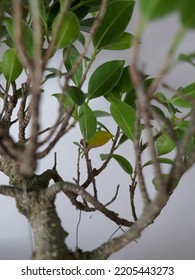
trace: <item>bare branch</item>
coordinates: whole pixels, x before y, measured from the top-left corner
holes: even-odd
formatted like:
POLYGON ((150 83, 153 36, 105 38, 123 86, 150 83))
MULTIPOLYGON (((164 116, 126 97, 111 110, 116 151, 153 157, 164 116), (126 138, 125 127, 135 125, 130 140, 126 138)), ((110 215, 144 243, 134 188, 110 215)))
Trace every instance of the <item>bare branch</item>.
MULTIPOLYGON (((162 193, 167 191, 167 190, 164 185, 164 183, 162 177, 161 167, 159 162, 158 159, 156 150, 154 137, 152 129, 150 122, 151 110, 150 101, 150 97, 149 93, 145 89, 143 73, 138 70, 137 61, 138 63, 139 46, 137 38, 136 40, 135 38, 134 43, 132 58, 132 65, 130 69, 132 76, 137 95, 138 100, 137 102, 138 110, 140 110, 140 115, 143 119, 147 134, 148 138, 148 142, 150 150, 154 168, 159 188, 162 192, 162 193)), ((148 195, 144 196, 146 198, 145 202, 147 202, 147 196, 148 195)))
POLYGON ((87 192, 82 188, 77 186, 76 184, 69 182, 60 182, 53 185, 47 190, 46 194, 48 198, 55 198, 56 194, 62 191, 66 193, 69 192, 73 193, 79 196, 79 195, 85 200, 89 203, 91 203, 95 208, 95 209, 99 211, 109 218, 111 220, 120 225, 128 226, 129 227, 133 225, 133 222, 131 222, 125 219, 118 217, 118 214, 113 211, 107 209, 102 203, 95 199, 92 195, 87 192))
POLYGON ((112 204, 116 199, 117 198, 120 186, 121 185, 117 185, 116 189, 116 193, 115 194, 111 200, 105 204, 103 205, 106 207, 112 204))
POLYGON ((42 158, 48 154, 59 140, 62 136, 66 134, 69 129, 68 128, 68 124, 70 119, 72 115, 72 113, 74 109, 74 107, 73 107, 68 110, 70 111, 68 111, 66 116, 63 121, 60 129, 55 137, 44 150, 38 153, 37 153, 36 157, 40 159, 41 158, 42 158))
POLYGON ((18 53, 21 60, 24 66, 31 72, 33 68, 33 65, 31 60, 28 55, 26 50, 25 47, 23 39, 22 19, 22 8, 23 4, 21 0, 16 0, 14 1, 13 2, 14 20, 15 41, 18 53))
POLYGON ((20 105, 17 116, 18 116, 19 126, 19 130, 18 137, 19 141, 23 141, 22 142, 26 140, 25 135, 25 131, 28 124, 30 120, 30 115, 29 110, 27 115, 25 111, 26 107, 27 95, 28 95, 29 87, 26 82, 25 84, 22 84, 22 98, 20 104, 20 105), (28 115, 28 119, 27 117, 28 115))
POLYGON ((128 244, 132 241, 138 238, 146 227, 148 227, 157 218, 161 211, 168 201, 169 197, 168 195, 164 194, 158 193, 156 197, 152 203, 145 208, 142 214, 138 220, 123 234, 105 243, 98 248, 91 252, 98 255, 103 259, 107 259, 110 255, 126 246, 128 244))
MULTIPOLYGON (((108 165, 116 148, 118 139, 120 134, 120 129, 118 126, 117 129, 116 134, 113 141, 112 146, 108 155, 106 159, 102 165, 99 169, 95 169, 94 167, 93 171, 93 176, 95 177, 99 175, 108 165)), ((89 175, 87 179, 84 183, 83 183, 81 187, 85 188, 86 189, 92 181, 90 180, 92 179, 89 175)))
POLYGON ((33 60, 33 71, 31 71, 32 89, 31 99, 30 104, 31 126, 31 135, 30 140, 26 148, 21 161, 21 169, 24 174, 31 174, 35 170, 36 164, 36 158, 35 156, 37 148, 37 142, 39 130, 39 110, 41 94, 42 67, 41 64, 42 54, 41 56, 42 50, 42 37, 40 17, 39 7, 38 0, 30 1, 31 7, 31 12, 33 28, 34 55, 33 60))
MULTIPOLYGON (((136 115, 135 132, 135 141, 134 141, 136 160, 136 165, 135 172, 137 173, 139 182, 139 185, 143 201, 145 205, 145 206, 149 204, 151 200, 147 192, 146 186, 142 169, 141 155, 142 151, 140 144, 140 124, 141 110, 140 105, 137 101, 136 111, 136 115)), ((131 192, 131 202, 134 215, 134 220, 136 217, 134 209, 134 205, 133 200, 134 192, 135 191, 131 192)))
POLYGON ((136 221, 138 219, 137 216, 135 206, 134 200, 136 187, 137 185, 136 179, 136 175, 137 175, 135 171, 134 176, 132 179, 132 182, 130 186, 129 185, 130 201, 131 208, 133 219, 134 217, 134 221, 136 221))

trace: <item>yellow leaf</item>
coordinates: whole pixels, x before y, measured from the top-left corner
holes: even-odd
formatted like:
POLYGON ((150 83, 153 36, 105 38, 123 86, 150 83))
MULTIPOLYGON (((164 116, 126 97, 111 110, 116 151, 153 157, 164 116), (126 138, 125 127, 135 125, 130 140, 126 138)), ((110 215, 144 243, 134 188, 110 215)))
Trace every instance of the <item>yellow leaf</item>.
POLYGON ((87 145, 87 149, 89 150, 93 148, 99 147, 104 145, 112 138, 112 134, 108 133, 110 132, 104 131, 96 131, 96 132, 92 138, 88 141, 87 145))

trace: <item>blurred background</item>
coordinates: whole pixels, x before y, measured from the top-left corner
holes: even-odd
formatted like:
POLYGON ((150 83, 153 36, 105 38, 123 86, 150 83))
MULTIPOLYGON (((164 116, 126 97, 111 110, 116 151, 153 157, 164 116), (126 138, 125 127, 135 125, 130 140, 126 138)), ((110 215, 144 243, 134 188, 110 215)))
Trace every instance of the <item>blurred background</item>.
MULTIPOLYGON (((144 231, 141 237, 110 257, 111 259, 195 259, 195 253, 195 188, 194 184, 195 176, 195 168, 191 168, 183 177, 167 205, 153 224, 144 231)), ((13 199, 6 197, 0 196, 0 259, 29 259, 33 249, 33 240, 30 228, 26 219, 18 213, 13 199)), ((150 23, 146 28, 140 47, 140 65, 144 66, 146 74, 156 77, 164 60, 172 39, 179 28, 179 20, 176 14, 171 15, 162 20, 150 23)), ((133 220, 129 204, 129 193, 128 188, 130 181, 127 174, 123 172, 116 162, 112 161, 107 169, 96 182, 99 189, 99 198, 102 203, 108 202, 115 195, 116 187, 120 183, 118 199, 109 207, 126 218, 133 220)), ((122 233, 114 223, 107 220, 102 214, 97 213, 82 213, 79 228, 79 247, 84 250, 91 250, 108 240, 112 235, 116 236, 122 233)), ((37 172, 40 173, 48 168, 52 168, 54 160, 54 152, 57 152, 57 168, 63 179, 72 181, 76 176, 77 147, 72 143, 75 141, 80 142, 81 136, 78 126, 62 139, 49 155, 39 163, 37 172)), ((76 229, 79 219, 79 211, 75 210, 64 195, 58 194, 56 201, 56 206, 64 227, 69 233, 67 240, 68 246, 74 250, 76 244, 76 229)), ((42 117, 41 122, 42 128, 50 126, 56 118, 58 105, 56 99, 51 95, 59 91, 58 81, 50 80, 46 85, 43 97, 41 111, 42 117)), ((186 63, 180 63, 164 78, 165 82, 176 89, 180 86, 184 86, 194 81, 195 71, 193 67, 186 63)), ((99 54, 96 64, 92 67, 91 71, 100 64, 112 59, 125 59, 129 63, 131 55, 129 51, 116 52, 105 51, 99 54)), ((189 53, 194 51, 195 41, 195 32, 188 32, 177 53, 189 53)), ((103 153, 108 153, 110 147, 109 143, 102 147, 95 149, 90 152, 94 167, 100 166, 101 162, 99 155, 103 153)), ((134 153, 132 143, 128 142, 116 153, 128 156, 129 161, 134 162, 134 153)), ((90 106, 95 109, 108 110, 110 104, 103 98, 91 101, 90 106)), ((146 168, 145 174, 151 195, 155 195, 155 191, 151 183, 152 169, 146 168)), ((138 11, 137 6, 128 31, 134 34, 136 29, 138 18, 138 11)), ((141 214, 142 206, 139 190, 137 190, 135 199, 137 214, 141 214)), ((115 125, 108 117, 105 122, 112 132, 116 131, 115 125)), ((85 162, 82 160, 81 173, 81 178, 85 179, 85 162)), ((7 177, 0 173, 0 184, 8 183, 7 177)), ((56 67, 60 62, 61 54, 55 57, 56 67)), ((87 80, 83 89, 87 90, 87 80)), ((146 153, 145 160, 150 159, 146 153)), ((22 76, 17 81, 22 82, 22 76)), ((0 78, 0 84, 4 79, 0 78)))

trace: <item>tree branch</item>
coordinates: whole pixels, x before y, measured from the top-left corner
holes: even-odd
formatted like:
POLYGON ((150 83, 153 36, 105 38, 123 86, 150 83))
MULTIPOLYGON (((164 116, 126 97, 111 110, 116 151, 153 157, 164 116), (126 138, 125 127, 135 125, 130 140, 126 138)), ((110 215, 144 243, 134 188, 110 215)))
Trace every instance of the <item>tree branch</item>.
POLYGON ((13 198, 17 195, 21 193, 21 192, 20 190, 8 185, 0 185, 0 194, 1 194, 5 196, 13 197, 13 198))
POLYGON ((161 193, 158 193, 156 197, 152 203, 145 208, 142 214, 138 220, 123 234, 118 237, 111 240, 105 243, 90 253, 94 253, 97 257, 98 255, 100 259, 107 259, 110 255, 126 246, 127 245, 132 241, 140 237, 144 229, 154 222, 154 221, 158 216, 168 201, 169 197, 167 194, 163 195, 163 197, 161 193))
POLYGON ((95 199, 92 195, 87 192, 82 188, 77 186, 76 184, 69 182, 60 182, 53 185, 47 190, 46 194, 49 198, 53 199, 57 196, 55 195, 61 191, 62 191, 66 194, 67 192, 79 195, 85 200, 89 203, 90 203, 99 211, 111 220, 115 222, 116 224, 121 225, 127 226, 129 227, 133 225, 133 222, 131 222, 125 219, 118 217, 118 214, 113 211, 107 209, 102 203, 95 199))

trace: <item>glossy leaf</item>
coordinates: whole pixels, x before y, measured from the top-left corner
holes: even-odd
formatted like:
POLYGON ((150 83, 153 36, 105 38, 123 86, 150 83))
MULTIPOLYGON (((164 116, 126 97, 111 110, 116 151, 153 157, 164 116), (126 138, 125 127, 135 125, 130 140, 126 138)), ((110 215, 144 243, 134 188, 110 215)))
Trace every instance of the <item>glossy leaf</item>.
POLYGON ((133 108, 124 102, 120 100, 116 99, 113 98, 111 101, 110 111, 115 121, 124 133, 129 139, 134 140, 134 133, 135 121, 136 117, 135 116, 135 112, 133 108))
POLYGON ((106 47, 115 41, 122 35, 126 28, 131 18, 134 6, 134 1, 126 0, 118 1, 117 0, 109 3, 104 17, 99 28, 98 29, 93 39, 94 47, 98 49, 101 49, 106 47))
POLYGON ((157 140, 157 146, 158 156, 160 156, 166 154, 170 152, 174 149, 176 145, 175 144, 170 138, 167 134, 164 133, 164 134, 160 136, 157 140))
POLYGON ((171 98, 170 102, 175 105, 181 107, 191 108, 192 104, 191 101, 194 100, 195 96, 195 83, 193 83, 183 88, 179 89, 176 95, 175 95, 171 98))
POLYGON ((105 48, 105 49, 110 50, 123 50, 128 49, 132 46, 133 36, 132 34, 125 32, 118 38, 118 39, 106 47, 105 48))
MULTIPOLYGON (((172 165, 173 163, 174 162, 170 159, 166 158, 158 158, 158 162, 164 164, 168 164, 172 165)), ((154 163, 150 160, 146 162, 142 167, 143 168, 147 166, 151 165, 154 163)))
POLYGON ((80 27, 82 31, 89 33, 94 22, 95 18, 89 18, 82 20, 80 24, 82 26, 80 27))
MULTIPOLYGON (((70 72, 72 68, 78 59, 80 55, 80 54, 77 49, 73 47, 70 52, 67 58, 64 63, 66 68, 68 72, 70 72)), ((77 68, 73 75, 71 77, 72 81, 76 84, 75 85, 79 86, 80 83, 82 78, 83 70, 83 65, 81 62, 80 64, 77 68)))
POLYGON ((88 88, 89 99, 96 98, 105 94, 113 88, 116 84, 120 78, 122 73, 124 64, 126 62, 118 60, 113 60, 115 61, 110 61, 105 63, 101 65, 95 70, 90 78, 88 88))
POLYGON ((88 151, 90 149, 99 147, 105 145, 111 138, 112 140, 112 135, 107 131, 96 131, 94 135, 87 143, 87 147, 88 151))
POLYGON ((130 175, 133 173, 133 169, 130 163, 127 159, 122 156, 117 154, 113 154, 112 157, 114 159, 115 159, 125 172, 130 175))
POLYGON ((178 3, 178 1, 176 0, 162 0, 139 0, 139 3, 141 12, 146 19, 153 20, 158 19, 169 14, 170 13, 177 7, 178 3))
MULTIPOLYGON (((34 54, 33 34, 33 32, 29 25, 23 20, 22 23, 22 27, 23 37, 25 49, 30 58, 33 58, 34 54)), ((9 34, 13 41, 15 41, 14 26, 13 18, 8 18, 7 16, 4 20, 4 23, 7 30, 9 34)))
POLYGON ((116 86, 118 85, 115 86, 103 96, 109 101, 113 98, 121 99, 121 93, 118 87, 116 86))
POLYGON ((59 49, 64 48, 70 45, 79 37, 80 31, 80 25, 78 19, 74 13, 69 11, 66 14, 62 21, 61 25, 60 30, 56 31, 56 23, 58 19, 58 16, 55 20, 52 29, 52 34, 56 33, 57 31, 57 38, 55 44, 56 48, 59 49))
POLYGON ((84 103, 85 99, 85 95, 81 89, 77 87, 73 86, 69 86, 67 92, 68 94, 76 105, 78 105, 78 106, 84 103))
POLYGON ((128 92, 127 93, 125 97, 124 102, 131 106, 134 110, 136 106, 135 107, 135 102, 137 97, 136 92, 134 88, 133 88, 128 92))
POLYGON ((15 81, 21 73, 23 69, 23 68, 17 56, 17 52, 16 49, 12 48, 10 49, 8 49, 4 54, 2 62, 2 72, 4 75, 7 81, 11 83, 15 81))
POLYGON ((123 70, 123 72, 117 84, 117 86, 121 93, 124 93, 130 91, 132 89, 133 85, 130 75, 129 66, 126 66, 123 70))
POLYGON ((128 140, 130 139, 124 134, 123 133, 121 137, 120 137, 118 145, 122 145, 124 143, 128 140))
POLYGON ((85 103, 81 105, 79 113, 79 123, 81 132, 83 136, 87 143, 92 137, 93 137, 96 131, 97 123, 96 117, 95 116, 92 110, 87 104, 88 103, 85 103))

